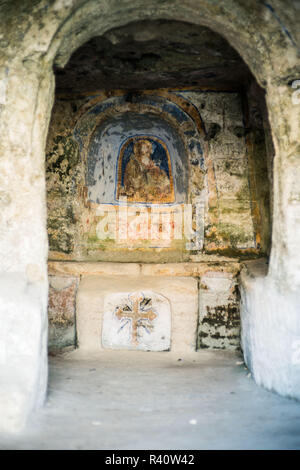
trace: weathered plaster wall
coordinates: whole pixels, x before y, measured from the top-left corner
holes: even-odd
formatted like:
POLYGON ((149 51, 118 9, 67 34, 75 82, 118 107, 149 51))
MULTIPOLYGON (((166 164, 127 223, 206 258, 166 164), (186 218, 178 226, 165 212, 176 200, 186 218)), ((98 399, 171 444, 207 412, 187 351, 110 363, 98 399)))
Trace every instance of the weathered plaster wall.
MULTIPOLYGON (((253 210, 253 205, 259 205, 253 186, 253 178, 251 166, 251 160, 252 156, 249 152, 249 148, 246 138, 245 117, 243 113, 242 96, 237 93, 222 93, 206 92, 198 93, 188 91, 180 93, 201 109, 201 115, 206 127, 208 144, 207 157, 213 167, 214 183, 216 196, 215 207, 212 203, 211 212, 215 214, 206 230, 204 246, 207 252, 224 250, 242 252, 246 249, 256 249, 262 247, 257 243, 260 238, 259 227, 257 227, 257 215, 253 210)), ((260 156, 261 165, 266 164, 264 152, 260 156)))
POLYGON ((268 118, 268 114, 264 92, 253 80, 247 90, 247 96, 243 102, 245 121, 246 139, 249 157, 249 168, 251 176, 252 186, 252 190, 255 195, 255 200, 259 202, 252 201, 252 209, 255 214, 255 229, 259 236, 257 240, 265 253, 269 254, 271 246, 271 236, 273 205, 273 171, 274 147, 268 118))

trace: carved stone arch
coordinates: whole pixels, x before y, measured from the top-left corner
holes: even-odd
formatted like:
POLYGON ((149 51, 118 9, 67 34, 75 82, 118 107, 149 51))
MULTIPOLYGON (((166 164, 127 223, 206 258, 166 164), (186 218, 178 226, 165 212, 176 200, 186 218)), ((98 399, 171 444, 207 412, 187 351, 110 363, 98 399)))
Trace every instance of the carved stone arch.
MULTIPOLYGON (((192 2, 185 3, 168 1, 164 2, 153 0, 147 3, 133 6, 116 0, 107 3, 91 0, 83 0, 68 9, 66 13, 58 22, 46 52, 45 58, 51 62, 55 61, 58 65, 63 67, 67 62, 74 51, 94 36, 100 35, 111 29, 123 26, 131 22, 152 19, 166 19, 183 21, 208 27, 222 35, 240 54, 256 77, 259 83, 266 85, 266 70, 272 73, 272 68, 276 67, 275 50, 274 43, 282 45, 282 52, 295 47, 295 41, 291 33, 284 28, 276 18, 276 11, 271 16, 273 35, 273 44, 266 40, 263 26, 257 29, 257 16, 267 18, 268 5, 258 4, 252 5, 250 18, 247 4, 242 4, 236 0, 231 0, 225 5, 206 0, 201 2, 192 2)), ((286 59, 281 59, 287 63, 286 59)))
MULTIPOLYGON (((74 137, 78 139, 81 150, 81 154, 82 162, 87 165, 87 181, 86 185, 89 186, 95 166, 94 154, 97 148, 102 147, 97 132, 104 132, 107 126, 112 126, 115 121, 121 123, 123 119, 136 119, 136 116, 140 116, 141 110, 145 120, 144 126, 150 125, 148 133, 151 134, 150 123, 152 126, 161 121, 161 130, 156 130, 161 133, 163 128, 165 128, 166 137, 169 142, 168 144, 178 156, 175 158, 174 165, 176 161, 181 168, 182 173, 180 187, 182 187, 180 193, 188 195, 188 144, 187 139, 184 133, 180 128, 179 123, 169 114, 166 111, 162 117, 161 113, 161 109, 153 104, 152 105, 139 103, 128 103, 124 102, 111 103, 109 108, 102 111, 101 105, 95 105, 85 114, 81 116, 81 118, 77 123, 74 132, 74 137), (87 121, 90 125, 89 131, 83 136, 82 127, 85 127, 87 121), (182 150, 177 152, 175 149, 176 145, 182 146, 182 150), (98 106, 98 114, 95 118, 96 106, 98 106), (91 114, 95 117, 93 122, 91 122, 91 114), (95 145, 95 139, 99 141, 95 145)), ((133 128, 126 131, 126 135, 130 138, 133 128)), ((83 190, 84 197, 88 197, 87 190, 83 190)), ((138 133, 144 134, 142 127, 138 133)), ((181 202, 188 201, 184 198, 181 202)), ((101 102, 105 107, 105 102, 101 102)), ((175 185, 180 184, 175 181, 175 185)), ((89 202, 86 199, 85 204, 89 202)), ((112 203, 117 201, 111 200, 112 203)))

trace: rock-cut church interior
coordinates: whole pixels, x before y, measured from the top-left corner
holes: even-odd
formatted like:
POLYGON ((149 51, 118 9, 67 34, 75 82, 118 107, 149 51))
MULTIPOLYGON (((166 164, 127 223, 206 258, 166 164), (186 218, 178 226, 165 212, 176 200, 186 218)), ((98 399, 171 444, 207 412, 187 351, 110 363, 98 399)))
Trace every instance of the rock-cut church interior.
MULTIPOLYGON (((0 117, 2 124, 4 190, 0 192, 0 202, 8 244, 3 243, 3 284, 0 277, 0 295, 3 313, 1 364, 11 364, 3 369, 5 386, 0 396, 3 432, 25 429, 34 413, 43 417, 63 382, 65 395, 86 381, 86 390, 95 390, 91 376, 85 379, 75 364, 97 374, 99 360, 99 387, 103 387, 103 416, 112 407, 122 407, 132 391, 137 408, 146 414, 156 406, 142 401, 141 396, 151 394, 151 384, 141 388, 154 360, 158 368, 149 383, 160 383, 159 365, 171 360, 165 371, 166 383, 171 369, 189 364, 178 387, 178 396, 193 397, 193 390, 183 388, 193 379, 198 387, 203 377, 202 407, 216 374, 222 406, 222 387, 233 397, 235 393, 278 393, 269 400, 300 399, 300 311, 299 307, 300 263, 297 248, 299 241, 299 96, 299 52, 296 29, 300 8, 296 1, 249 2, 226 1, 223 9, 210 0, 195 2, 158 2, 157 8, 108 4, 104 1, 43 0, 11 9, 13 2, 0 2, 0 12, 7 20, 0 35, 0 50, 4 49, 3 69, 0 61, 0 117), (225 378, 229 368, 239 367, 234 379, 225 378), (9 192, 18 187, 15 199, 9 192), (125 369, 133 382, 126 382, 125 369), (68 389, 74 377, 77 385, 68 389), (123 398, 115 402, 115 392, 123 398), (224 367, 222 379, 217 374, 224 367)), ((160 384, 159 401, 177 389, 170 377, 170 386, 160 384)), ((201 446, 188 431, 186 445, 201 446)), ((91 415, 91 422, 100 430, 102 419, 91 415)), ((299 404, 295 400, 293 412, 300 423, 299 404)), ((165 445, 179 445, 168 440, 170 435, 166 429, 165 445)), ((197 423, 192 411, 189 427, 197 423)), ((21 446, 30 447, 30 436, 21 446)), ((130 440, 123 445, 136 445, 130 440)))
POLYGON ((264 93, 242 60, 225 39, 208 29, 181 22, 160 20, 136 22, 92 39, 75 51, 64 69, 56 67, 56 90, 46 149, 46 173, 49 247, 49 347, 53 350, 69 346, 95 349, 140 349, 150 351, 218 349, 239 350, 240 343, 239 273, 249 260, 261 260, 265 265, 270 249, 272 162, 274 153, 266 109, 264 93))

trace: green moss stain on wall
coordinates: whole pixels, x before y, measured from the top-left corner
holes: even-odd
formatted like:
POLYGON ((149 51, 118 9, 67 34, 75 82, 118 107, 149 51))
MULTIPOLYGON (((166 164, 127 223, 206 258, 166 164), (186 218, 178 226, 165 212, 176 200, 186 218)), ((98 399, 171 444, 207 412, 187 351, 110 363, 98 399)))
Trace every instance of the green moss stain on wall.
MULTIPOLYGON (((191 92, 189 97, 200 110, 207 129, 218 129, 213 133, 208 133, 205 142, 190 129, 186 134, 186 145, 188 153, 189 179, 187 200, 191 202, 208 188, 207 162, 210 158, 215 177, 216 199, 213 205, 206 202, 205 215, 204 246, 200 252, 237 257, 257 257, 260 252, 267 253, 270 238, 269 223, 269 190, 266 163, 264 135, 257 127, 247 131, 243 125, 243 119, 239 95, 235 93, 191 92), (197 152, 197 138, 204 152, 197 152), (251 186, 251 170, 255 180, 255 187, 251 186), (259 245, 257 235, 260 231, 259 245)), ((96 113, 87 115, 87 110, 92 109, 89 105, 89 100, 94 103, 95 97, 56 99, 48 136, 46 159, 48 205, 48 229, 50 249, 50 259, 91 260, 97 261, 172 262, 188 261, 200 251, 196 249, 185 249, 188 241, 184 237, 180 240, 174 239, 164 245, 160 243, 156 245, 152 240, 121 241, 109 236, 103 239, 98 237, 96 227, 100 219, 97 215, 97 204, 89 202, 86 184, 86 166, 85 159, 90 137, 95 127, 96 113), (81 119, 80 130, 84 136, 82 147, 73 136, 75 125, 81 119)), ((195 218, 192 225, 196 229, 195 218)), ((141 111, 144 105, 139 104, 141 111)))

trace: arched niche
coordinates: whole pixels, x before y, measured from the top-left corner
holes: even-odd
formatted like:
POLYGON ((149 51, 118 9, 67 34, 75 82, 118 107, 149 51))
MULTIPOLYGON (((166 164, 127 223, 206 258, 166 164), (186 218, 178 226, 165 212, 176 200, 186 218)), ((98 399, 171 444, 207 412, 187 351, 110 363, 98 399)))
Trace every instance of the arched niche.
MULTIPOLYGON (((188 185, 188 160, 184 144, 178 133, 166 120, 156 115, 145 113, 138 114, 133 112, 126 112, 104 120, 96 129, 91 137, 87 160, 86 184, 88 189, 88 200, 100 204, 118 204, 119 200, 117 188, 118 184, 123 183, 118 181, 118 175, 122 167, 120 159, 124 158, 124 145, 130 145, 129 139, 146 139, 154 145, 154 141, 157 140, 157 147, 164 145, 170 158, 170 171, 168 175, 171 184, 174 188, 174 198, 169 202, 178 203, 183 203, 187 201, 188 185)), ((153 150, 152 154, 155 159, 155 151, 153 150)), ((123 172, 126 170, 123 163, 123 172)))

